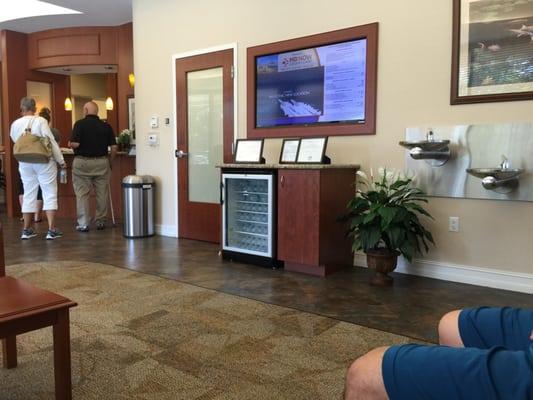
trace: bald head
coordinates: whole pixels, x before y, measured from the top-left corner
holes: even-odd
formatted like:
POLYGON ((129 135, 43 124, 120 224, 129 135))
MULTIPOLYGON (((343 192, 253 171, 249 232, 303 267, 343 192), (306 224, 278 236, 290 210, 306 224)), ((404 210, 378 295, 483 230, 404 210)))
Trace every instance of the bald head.
POLYGON ((84 114, 85 115, 98 115, 98 106, 95 102, 91 101, 85 104, 83 108, 84 114))

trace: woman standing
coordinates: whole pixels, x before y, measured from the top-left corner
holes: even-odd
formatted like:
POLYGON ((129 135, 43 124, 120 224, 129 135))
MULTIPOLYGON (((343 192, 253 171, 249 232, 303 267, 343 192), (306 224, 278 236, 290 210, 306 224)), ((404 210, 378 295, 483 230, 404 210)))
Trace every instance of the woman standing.
POLYGON ((51 121, 51 113, 52 113, 50 109, 46 107, 42 107, 39 112, 39 116, 44 118, 48 122, 49 126, 54 138, 58 144, 59 146, 60 142, 60 135, 61 137, 60 131, 56 128, 52 127, 50 123, 51 121))
POLYGON ((37 163, 19 162, 19 171, 24 187, 24 193, 22 209, 24 221, 24 227, 20 239, 27 240, 37 235, 31 225, 32 215, 37 209, 37 193, 40 185, 43 195, 43 208, 47 217, 49 228, 46 237, 47 241, 61 237, 62 233, 55 227, 55 213, 58 207, 57 190, 57 162, 62 168, 66 168, 65 161, 58 145, 54 138, 46 120, 40 116, 35 116, 36 108, 35 100, 25 96, 21 101, 20 105, 22 117, 12 123, 10 133, 11 138, 15 143, 27 128, 31 130, 31 134, 42 137, 49 137, 52 149, 52 156, 47 164, 37 163))

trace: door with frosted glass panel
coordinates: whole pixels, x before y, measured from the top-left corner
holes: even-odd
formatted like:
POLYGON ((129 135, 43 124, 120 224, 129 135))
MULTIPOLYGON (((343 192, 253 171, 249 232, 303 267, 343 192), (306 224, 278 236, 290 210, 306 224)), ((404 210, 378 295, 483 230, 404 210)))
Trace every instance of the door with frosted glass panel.
POLYGON ((220 175, 220 170, 215 167, 219 163, 232 161, 233 123, 233 79, 232 74, 233 50, 224 50, 176 60, 177 147, 176 152, 178 167, 178 214, 179 236, 185 238, 220 243, 221 235, 220 175))

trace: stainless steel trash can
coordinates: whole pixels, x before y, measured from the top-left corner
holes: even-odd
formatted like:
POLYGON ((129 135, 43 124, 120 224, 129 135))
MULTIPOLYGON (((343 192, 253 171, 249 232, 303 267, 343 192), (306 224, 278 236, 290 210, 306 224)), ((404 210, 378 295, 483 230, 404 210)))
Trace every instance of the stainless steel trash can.
POLYGON ((122 179, 123 211, 123 235, 128 238, 140 238, 154 235, 154 211, 153 207, 154 203, 154 190, 155 182, 152 176, 145 175, 141 176, 133 175, 129 175, 122 179))

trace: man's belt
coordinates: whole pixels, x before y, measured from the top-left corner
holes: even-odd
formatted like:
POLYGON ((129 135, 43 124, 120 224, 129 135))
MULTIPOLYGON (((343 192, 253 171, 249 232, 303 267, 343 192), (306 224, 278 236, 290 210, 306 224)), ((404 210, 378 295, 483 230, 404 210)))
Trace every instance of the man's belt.
POLYGON ((105 158, 109 157, 107 155, 99 156, 87 156, 77 155, 74 157, 78 157, 84 159, 98 159, 105 158))

